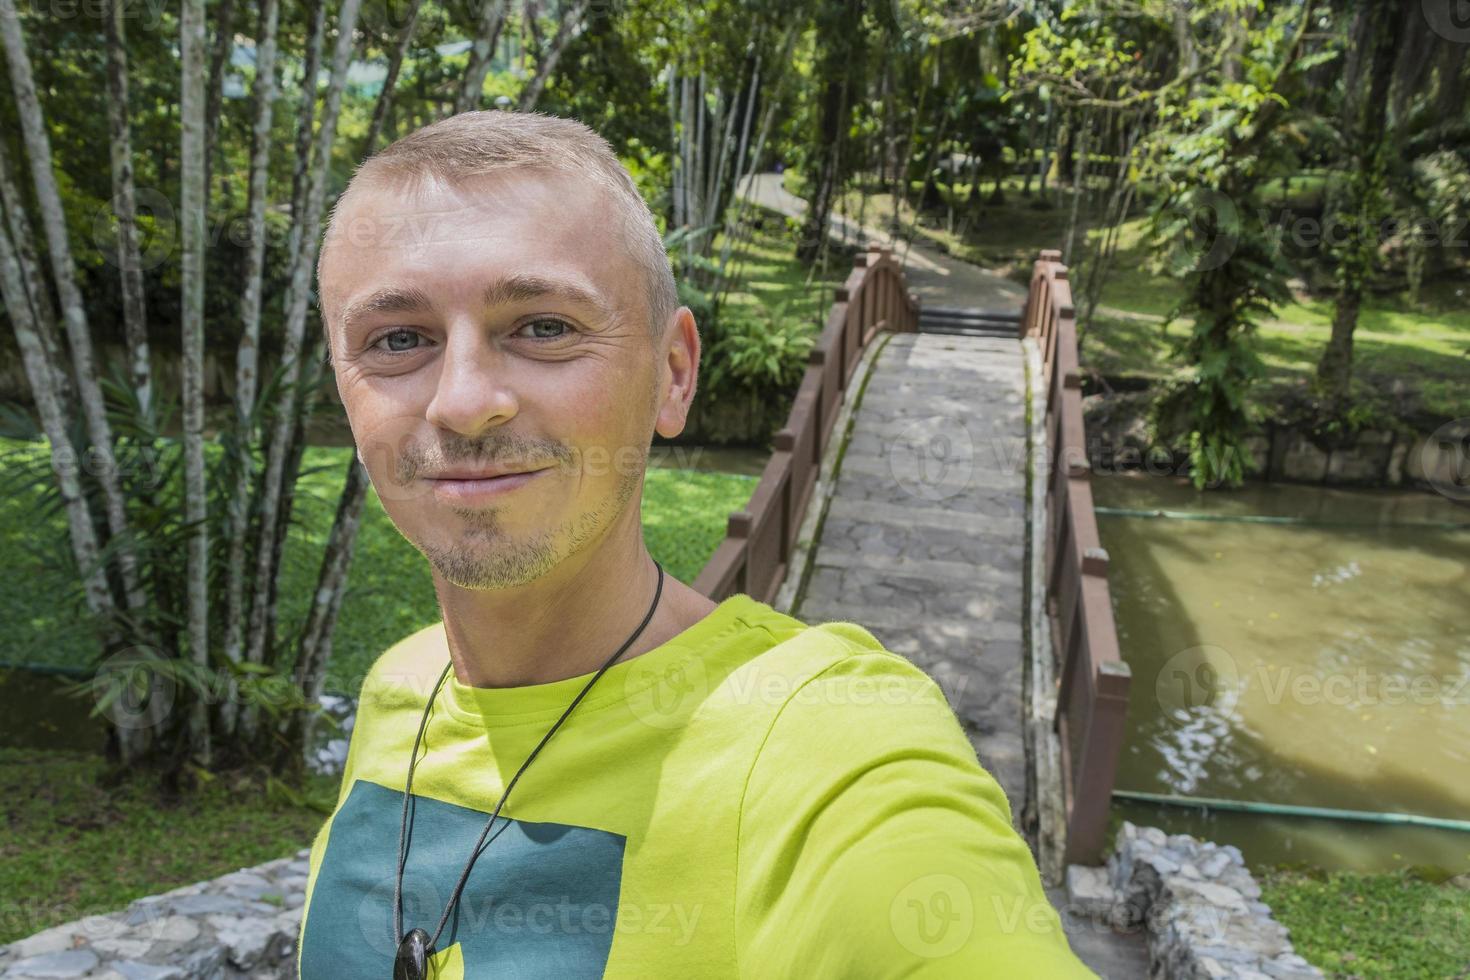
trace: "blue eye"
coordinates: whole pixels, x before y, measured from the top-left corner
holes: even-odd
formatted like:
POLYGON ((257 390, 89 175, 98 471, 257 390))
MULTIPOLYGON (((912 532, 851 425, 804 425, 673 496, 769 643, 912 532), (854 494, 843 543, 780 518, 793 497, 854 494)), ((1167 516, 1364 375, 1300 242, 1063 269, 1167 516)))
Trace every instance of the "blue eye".
POLYGON ((416 332, 405 329, 397 329, 385 334, 376 344, 381 345, 386 344, 386 350, 397 354, 414 348, 422 337, 416 332), (401 346, 395 342, 405 340, 415 342, 410 346, 401 346))
POLYGON ((570 328, 568 324, 561 320, 549 318, 544 318, 529 322, 522 329, 530 328, 532 332, 530 336, 534 339, 545 340, 561 339, 569 334, 570 328), (556 333, 541 333, 538 328, 542 326, 556 328, 562 332, 556 333))

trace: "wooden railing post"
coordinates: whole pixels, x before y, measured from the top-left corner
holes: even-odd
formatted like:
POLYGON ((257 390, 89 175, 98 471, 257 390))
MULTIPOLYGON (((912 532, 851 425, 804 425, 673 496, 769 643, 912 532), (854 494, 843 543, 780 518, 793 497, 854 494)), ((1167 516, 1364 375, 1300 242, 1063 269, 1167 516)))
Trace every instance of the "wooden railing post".
POLYGON ((1055 727, 1060 737, 1062 790, 1066 832, 1064 859, 1071 864, 1096 861, 1104 846, 1113 789, 1126 728, 1131 673, 1120 655, 1107 575, 1108 559, 1098 537, 1086 451, 1074 311, 1066 269, 1057 250, 1045 250, 1035 264, 1020 329, 1023 337, 1032 337, 1040 347, 1047 416, 1044 427, 1051 470, 1046 496, 1047 539, 1044 550, 1047 612, 1058 679, 1055 727))
POLYGON ((742 591, 769 602, 783 581, 802 521, 812 498, 821 463, 834 432, 837 409, 857 365, 878 324, 883 323, 887 329, 916 329, 918 297, 910 291, 890 248, 872 245, 856 256, 847 279, 835 289, 834 300, 814 346, 785 426, 774 435, 774 451, 745 509, 728 516, 726 536, 692 585, 709 598, 721 599, 742 591))

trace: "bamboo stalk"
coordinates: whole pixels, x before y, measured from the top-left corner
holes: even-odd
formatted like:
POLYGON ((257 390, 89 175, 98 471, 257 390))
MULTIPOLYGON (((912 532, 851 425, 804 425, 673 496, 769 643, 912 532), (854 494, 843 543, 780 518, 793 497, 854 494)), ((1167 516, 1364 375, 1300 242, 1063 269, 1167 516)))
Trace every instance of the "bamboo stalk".
MULTIPOLYGON (((182 392, 185 486, 184 501, 185 521, 192 526, 188 539, 187 630, 190 657, 201 670, 209 667, 207 487, 203 446, 204 412, 203 391, 204 299, 207 191, 205 181, 205 0, 182 0, 180 20, 181 90, 179 107, 181 126, 180 167, 182 374, 182 392)), ((201 762, 208 764, 212 753, 205 703, 195 698, 189 712, 190 747, 201 762)))
POLYGON ((144 416, 153 429, 152 379, 143 283, 136 224, 136 205, 128 104, 128 62, 126 53, 124 0, 109 0, 105 18, 107 59, 107 109, 110 137, 110 164, 118 231, 118 263, 122 289, 122 310, 133 385, 144 416))
MULTIPOLYGON (((255 584, 245 656, 249 663, 261 663, 266 648, 271 585, 280 559, 276 547, 282 490, 285 483, 287 458, 299 405, 298 392, 311 272, 315 263, 331 152, 353 45, 353 35, 361 0, 344 0, 339 16, 338 33, 313 164, 308 174, 306 204, 298 222, 301 243, 286 295, 286 316, 282 357, 282 384, 261 492, 259 536, 257 546, 255 584)), ((253 704, 243 716, 246 735, 253 734, 259 709, 253 704)))
MULTIPOLYGON (((241 302, 242 332, 237 346, 235 395, 237 427, 235 488, 229 499, 230 548, 226 572, 225 654, 233 664, 243 659, 246 549, 253 457, 250 447, 256 427, 255 408, 258 386, 259 341, 262 298, 271 129, 276 91, 275 67, 279 13, 279 0, 262 0, 260 26, 256 40, 257 64, 253 88, 255 111, 249 181, 248 226, 250 236, 241 302)), ((238 714, 235 698, 228 697, 221 706, 221 726, 227 735, 234 731, 238 714)))

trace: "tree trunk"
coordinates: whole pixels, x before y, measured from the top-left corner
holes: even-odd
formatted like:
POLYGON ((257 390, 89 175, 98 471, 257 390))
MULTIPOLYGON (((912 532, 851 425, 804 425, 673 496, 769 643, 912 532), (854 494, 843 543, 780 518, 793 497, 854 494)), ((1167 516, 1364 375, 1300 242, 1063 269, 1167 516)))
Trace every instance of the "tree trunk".
POLYGON ((410 45, 423 0, 411 0, 407 18, 391 55, 382 89, 377 100, 368 133, 364 140, 361 155, 365 159, 375 152, 378 140, 382 132, 393 100, 393 96, 403 60, 410 45))
POLYGON ((153 430, 152 378, 141 263, 137 238, 135 193, 128 102, 128 65, 126 52, 124 0, 109 0, 104 22, 106 26, 108 115, 110 138, 110 160, 115 212, 118 224, 117 258, 122 288, 123 314, 132 380, 140 407, 149 429, 153 430))
POLYGON ((825 251, 833 200, 845 180, 839 170, 839 150, 848 125, 849 83, 848 47, 835 41, 820 63, 825 67, 821 74, 827 79, 822 95, 814 170, 810 175, 813 182, 797 251, 798 259, 810 263, 825 251))
POLYGON ((1370 46, 1359 55, 1369 59, 1367 92, 1354 85, 1347 102, 1346 124, 1353 165, 1345 202, 1336 212, 1338 223, 1349 230, 1348 240, 1338 255, 1336 304, 1331 337, 1318 365, 1317 378, 1324 402, 1335 415, 1344 412, 1351 391, 1353 360, 1353 338, 1366 285, 1376 263, 1379 219, 1387 208, 1387 157, 1392 137, 1386 125, 1390 86, 1399 43, 1406 21, 1417 13, 1407 0, 1396 3, 1366 3, 1361 6, 1354 32, 1370 46))
POLYGON ((5 227, 9 234, 21 268, 24 291, 32 319, 36 324, 48 367, 54 373, 54 388, 61 403, 68 406, 77 404, 74 387, 65 366, 66 356, 56 330, 56 315, 42 267, 34 249, 31 226, 25 212, 23 200, 15 180, 4 142, 0 140, 0 205, 5 211, 5 227))
POLYGON ((1317 375, 1330 404, 1341 407, 1341 400, 1351 388, 1354 335, 1360 309, 1362 292, 1361 285, 1354 289, 1345 283, 1340 287, 1336 298, 1330 339, 1318 364, 1317 375))
POLYGON ((538 48, 538 59, 533 77, 523 90, 519 102, 519 111, 530 111, 534 109, 548 81, 567 45, 580 31, 590 0, 575 0, 570 9, 564 13, 557 30, 548 48, 543 52, 538 48))
POLYGON ((475 39, 471 49, 469 63, 457 94, 454 106, 455 113, 478 109, 486 77, 504 25, 507 13, 505 0, 483 0, 475 39))
POLYGON ((53 465, 67 518, 73 556, 82 575, 85 597, 89 611, 103 620, 111 618, 116 609, 99 558, 98 536, 85 500, 76 467, 64 462, 78 458, 69 436, 71 425, 67 403, 61 399, 55 383, 61 365, 52 363, 41 340, 42 327, 33 316, 19 252, 6 228, 0 228, 0 292, 3 296, 44 432, 50 442, 53 465))
MULTIPOLYGON (((184 500, 185 520, 193 526, 189 537, 187 590, 189 655, 201 670, 209 668, 207 489, 204 453, 203 349, 204 341, 204 290, 206 234, 205 139, 205 0, 182 0, 180 23, 181 80, 180 109, 181 128, 180 179, 182 356, 181 363, 185 487, 184 500)), ((191 753, 207 765, 212 755, 204 701, 198 700, 192 705, 189 721, 191 753)))
POLYGON ((291 212, 292 222, 288 236, 288 268, 295 268, 300 255, 308 181, 314 151, 313 131, 318 83, 325 32, 326 0, 310 0, 309 14, 310 20, 301 85, 301 100, 298 106, 298 113, 292 184, 291 212))
POLYGON ((1062 253, 1064 262, 1074 265, 1073 247, 1078 228, 1080 204, 1086 189, 1086 178, 1091 137, 1090 121, 1091 117, 1090 113, 1084 117, 1078 141, 1078 153, 1073 168, 1072 192, 1073 196, 1069 220, 1062 253))
POLYGON ((206 209, 207 209, 220 114, 222 105, 224 77, 233 48, 234 28, 234 0, 219 0, 216 16, 215 41, 210 63, 207 88, 207 100, 204 117, 205 132, 204 141, 205 163, 204 172, 206 209))
MULTIPOLYGON (((257 427, 255 408, 258 386, 260 325, 263 285, 269 166, 274 102, 277 89, 275 73, 279 11, 278 0, 263 0, 256 40, 256 75, 253 86, 255 110, 249 180, 248 225, 249 236, 241 304, 241 335, 237 346, 235 393, 237 432, 234 490, 229 499, 230 550, 227 564, 225 642, 226 655, 232 663, 239 663, 243 656, 245 607, 244 584, 247 532, 251 489, 254 484, 252 447, 257 427)), ((238 715, 237 701, 232 695, 221 704, 220 719, 223 732, 232 736, 238 715)))
MULTIPOLYGON (((314 704, 323 692, 332 634, 348 584, 348 575, 369 484, 365 469, 355 456, 350 459, 336 515, 323 555, 318 582, 299 642, 300 653, 294 671, 295 684, 306 696, 309 704, 314 704)), ((295 714, 296 724, 289 726, 287 744, 296 755, 310 739, 315 715, 309 711, 295 714)))

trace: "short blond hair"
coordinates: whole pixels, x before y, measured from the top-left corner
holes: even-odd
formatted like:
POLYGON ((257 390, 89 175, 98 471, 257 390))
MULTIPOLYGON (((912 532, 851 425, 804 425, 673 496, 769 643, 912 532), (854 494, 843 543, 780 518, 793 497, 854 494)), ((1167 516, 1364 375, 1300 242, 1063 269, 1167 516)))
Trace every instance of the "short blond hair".
POLYGON ((623 238, 634 261, 644 269, 650 333, 657 339, 681 304, 665 246, 653 215, 628 172, 603 137, 581 122, 537 112, 487 110, 458 113, 405 135, 360 164, 333 209, 316 267, 319 285, 324 258, 338 217, 353 188, 359 184, 404 183, 430 176, 451 183, 512 169, 552 171, 589 179, 609 191, 623 238))

